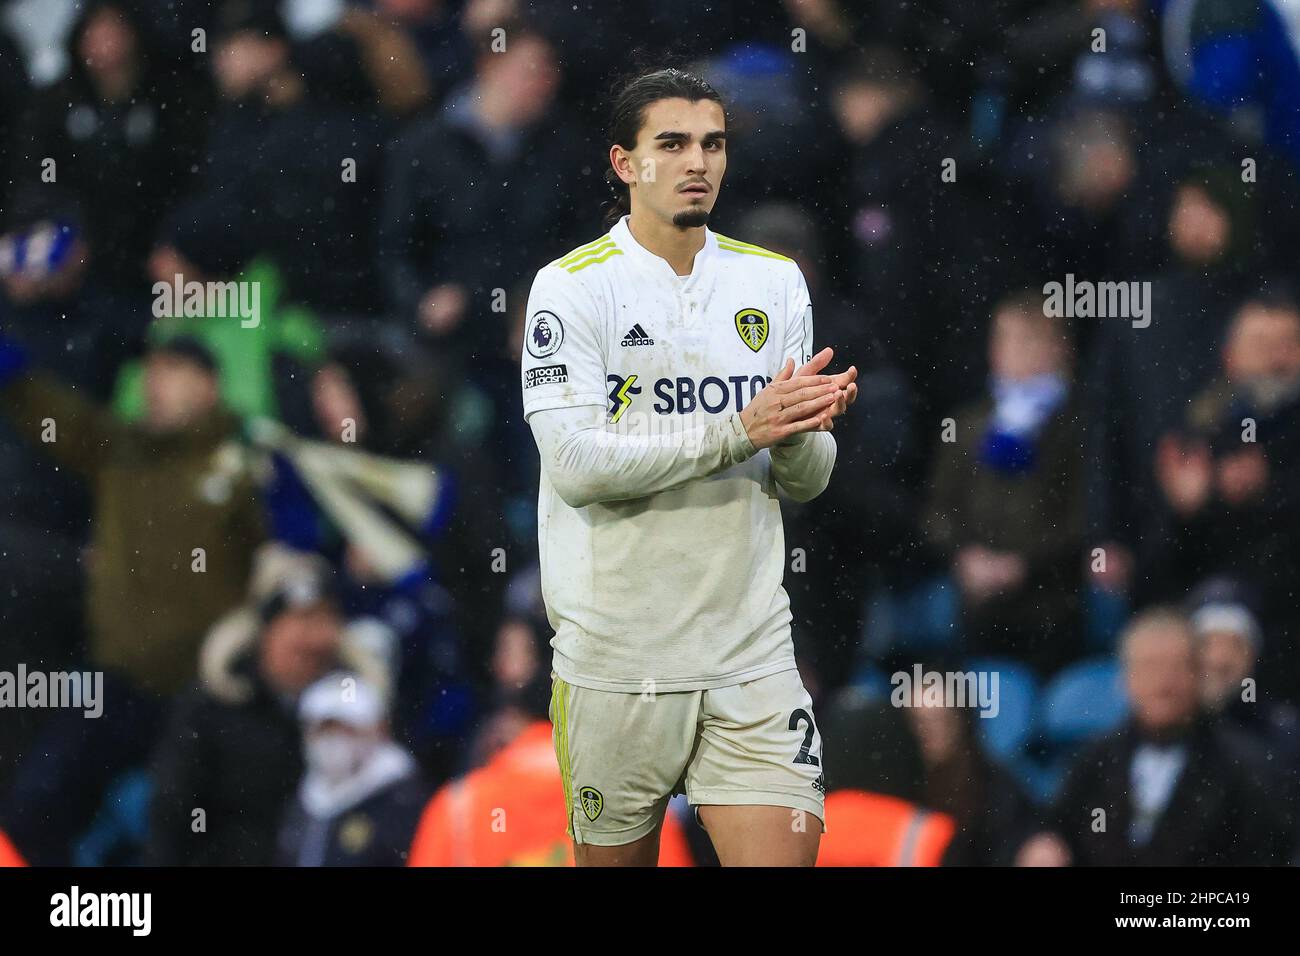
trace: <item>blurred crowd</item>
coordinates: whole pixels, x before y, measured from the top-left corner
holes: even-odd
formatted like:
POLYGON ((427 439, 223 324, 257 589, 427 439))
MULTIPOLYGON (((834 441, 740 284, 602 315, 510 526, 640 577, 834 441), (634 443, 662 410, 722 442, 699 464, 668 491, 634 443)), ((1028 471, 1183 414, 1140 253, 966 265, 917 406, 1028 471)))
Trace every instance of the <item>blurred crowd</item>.
MULTIPOLYGON (((0 713, 0 857, 47 863, 366 865, 571 862, 549 732, 549 636, 536 565, 537 452, 520 413, 518 362, 527 289, 538 268, 602 233, 608 92, 620 75, 674 63, 704 76, 728 102, 728 172, 711 227, 796 259, 812 291, 817 341, 860 369, 861 400, 836 430, 838 465, 826 494, 785 514, 795 646, 825 742, 829 815, 825 864, 1282 864, 1300 859, 1300 675, 1296 585, 1300 553, 1300 5, 1289 0, 1094 0, 901 3, 871 0, 6 0, 0 21, 0 670, 102 671, 104 717, 31 708, 0 713), (998 675, 997 715, 899 697, 890 675, 919 664, 936 672, 998 675), (1045 308, 1049 284, 1131 287, 1130 312, 1045 308)), ((699 826, 675 805, 663 837, 664 863, 716 863, 699 826)))

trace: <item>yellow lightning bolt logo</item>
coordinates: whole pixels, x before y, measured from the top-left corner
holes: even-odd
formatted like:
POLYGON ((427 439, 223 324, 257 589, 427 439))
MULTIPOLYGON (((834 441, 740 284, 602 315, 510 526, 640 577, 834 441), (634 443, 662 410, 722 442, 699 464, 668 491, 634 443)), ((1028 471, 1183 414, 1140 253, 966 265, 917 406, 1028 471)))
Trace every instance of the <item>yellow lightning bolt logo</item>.
POLYGON ((630 405, 632 400, 629 396, 629 390, 634 394, 639 392, 640 388, 632 389, 637 379, 637 374, 631 374, 612 391, 609 396, 614 405, 610 421, 612 423, 617 423, 630 405))

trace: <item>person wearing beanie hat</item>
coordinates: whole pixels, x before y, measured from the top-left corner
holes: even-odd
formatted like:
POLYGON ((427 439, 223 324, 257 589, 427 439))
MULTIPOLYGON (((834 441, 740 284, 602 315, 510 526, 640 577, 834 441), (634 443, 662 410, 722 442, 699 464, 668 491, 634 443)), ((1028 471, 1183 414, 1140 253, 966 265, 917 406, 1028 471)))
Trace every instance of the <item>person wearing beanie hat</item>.
POLYGON ((1300 799, 1300 711, 1290 704, 1276 699, 1266 672, 1262 674, 1257 666, 1263 647, 1263 634, 1256 615, 1242 595, 1241 588, 1229 579, 1216 577, 1195 588, 1189 602, 1193 608, 1189 622, 1197 638, 1202 700, 1206 709, 1225 725, 1253 739, 1263 750, 1267 764, 1276 777, 1280 805, 1287 810, 1293 830, 1298 819, 1294 809, 1300 799))
MULTIPOLYGON (((179 699, 153 760, 155 786, 145 861, 152 865, 268 865, 274 862, 281 822, 311 760, 303 751, 300 711, 309 688, 334 671, 346 671, 355 682, 347 696, 354 715, 386 713, 392 681, 384 655, 359 621, 347 621, 334 595, 332 568, 318 556, 270 544, 259 550, 245 603, 229 612, 209 633, 202 653, 202 682, 179 699), (193 807, 205 807, 207 828, 200 834, 191 829, 193 807)), ((326 713, 318 691, 310 714, 326 713)))
POLYGON ((149 350, 150 355, 166 355, 189 361, 194 366, 211 376, 216 376, 219 370, 217 361, 210 349, 196 337, 182 334, 163 339, 154 343, 149 350))
POLYGON ((275 862, 292 866, 402 866, 420 814, 431 790, 419 776, 413 757, 390 737, 385 703, 377 688, 358 675, 339 670, 324 677, 303 692, 297 711, 303 732, 306 770, 280 830, 275 862))
POLYGON ((1191 617, 1192 626, 1199 639, 1203 671, 1202 692, 1206 705, 1217 712, 1245 692, 1244 685, 1252 673, 1261 648, 1262 636, 1254 614, 1241 603, 1208 603, 1197 609, 1191 617))
POLYGON ((1195 604, 1189 618, 1190 625, 1197 638, 1201 673, 1201 697, 1206 708, 1211 712, 1229 717, 1245 725, 1254 725, 1268 705, 1258 702, 1259 688, 1255 677, 1256 667, 1263 645, 1262 632, 1255 613, 1241 598, 1222 596, 1207 599, 1195 604))

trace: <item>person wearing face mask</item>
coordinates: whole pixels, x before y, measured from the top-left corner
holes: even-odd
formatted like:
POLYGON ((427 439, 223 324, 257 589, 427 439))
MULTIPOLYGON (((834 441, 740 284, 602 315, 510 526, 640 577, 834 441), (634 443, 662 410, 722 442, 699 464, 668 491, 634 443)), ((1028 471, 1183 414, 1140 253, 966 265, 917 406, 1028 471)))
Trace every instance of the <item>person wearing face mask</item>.
POLYGON ((962 637, 968 653, 1011 655, 1047 673, 1076 656, 1083 510, 1080 438, 1068 372, 1072 345, 1060 320, 1044 315, 1041 295, 1025 292, 1006 298, 995 307, 989 350, 990 380, 986 397, 953 412, 951 433, 940 437, 922 527, 931 548, 950 568, 960 592, 962 637))
POLYGON ((259 551, 247 602, 218 621, 206 638, 200 663, 201 683, 178 700, 151 766, 154 785, 144 862, 148 865, 270 865, 274 859, 278 829, 305 767, 298 711, 302 694, 324 676, 342 668, 359 673, 381 698, 388 696, 391 683, 383 653, 363 627, 347 622, 334 595, 332 572, 323 558, 272 544, 259 551))
POLYGON ((1292 665, 1298 640, 1292 620, 1291 582, 1300 563, 1300 544, 1294 530, 1300 520, 1300 306, 1289 290, 1280 285, 1250 297, 1237 308, 1224 338, 1221 354, 1222 372, 1191 402, 1182 428, 1166 433, 1157 445, 1154 467, 1173 531, 1165 540, 1164 567, 1170 592, 1212 574, 1231 574, 1258 585, 1260 592, 1260 623, 1265 636, 1260 672, 1271 675, 1271 690, 1294 703, 1300 699, 1300 676, 1292 665))
POLYGON ((276 856, 278 866, 402 866, 430 789, 421 778, 412 756, 390 738, 384 704, 376 689, 353 673, 334 672, 311 686, 303 695, 298 709, 306 768, 280 830, 276 856))

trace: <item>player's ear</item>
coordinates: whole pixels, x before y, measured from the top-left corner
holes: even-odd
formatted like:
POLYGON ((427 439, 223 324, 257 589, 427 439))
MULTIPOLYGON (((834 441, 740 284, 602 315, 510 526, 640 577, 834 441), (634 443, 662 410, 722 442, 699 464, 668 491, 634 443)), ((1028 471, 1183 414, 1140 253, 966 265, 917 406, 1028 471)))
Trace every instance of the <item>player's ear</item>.
POLYGON ((636 176, 631 155, 628 151, 621 146, 616 144, 610 148, 610 164, 620 181, 629 186, 635 184, 636 176))

